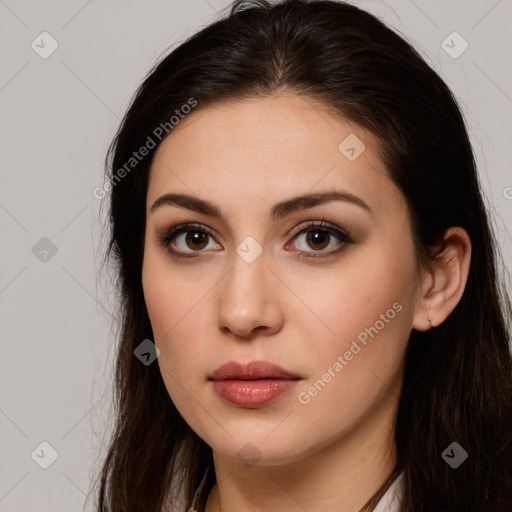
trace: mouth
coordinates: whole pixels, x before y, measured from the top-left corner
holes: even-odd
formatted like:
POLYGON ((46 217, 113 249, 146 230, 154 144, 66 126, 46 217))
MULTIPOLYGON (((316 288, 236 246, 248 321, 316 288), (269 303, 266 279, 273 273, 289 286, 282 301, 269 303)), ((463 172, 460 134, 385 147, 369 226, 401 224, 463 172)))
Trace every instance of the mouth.
POLYGON ((235 362, 230 362, 221 366, 208 376, 213 385, 214 390, 221 399, 231 405, 243 408, 258 408, 269 404, 292 389, 302 378, 272 363, 261 361, 254 361, 245 365, 235 362))

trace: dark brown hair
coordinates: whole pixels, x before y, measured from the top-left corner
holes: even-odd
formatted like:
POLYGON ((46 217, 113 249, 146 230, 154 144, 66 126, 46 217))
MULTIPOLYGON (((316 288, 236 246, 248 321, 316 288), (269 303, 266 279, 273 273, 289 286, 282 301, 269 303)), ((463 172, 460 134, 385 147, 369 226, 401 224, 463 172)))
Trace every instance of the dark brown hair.
POLYGON ((372 509, 389 484, 403 471, 404 499, 401 512, 510 512, 512 508, 512 360, 510 348, 510 302, 498 275, 498 255, 495 239, 482 196, 475 163, 462 114, 449 88, 408 43, 374 16, 344 2, 286 0, 273 5, 262 1, 236 1, 227 15, 198 32, 163 58, 151 71, 137 91, 107 154, 107 178, 110 183, 110 239, 105 261, 114 257, 122 307, 115 373, 115 427, 99 480, 98 512, 162 511, 173 483, 178 491, 182 483, 187 509, 206 469, 210 468, 199 506, 203 507, 215 479, 211 449, 192 430, 177 411, 165 387, 157 363, 145 367, 134 355, 134 350, 145 338, 154 339, 143 295, 141 276, 144 246, 146 195, 153 150, 120 180, 118 172, 153 132, 193 97, 198 110, 218 101, 269 95, 284 89, 322 102, 329 110, 370 130, 381 140, 381 155, 390 175, 406 199, 412 221, 417 260, 428 267, 433 249, 450 226, 462 226, 473 241, 471 264, 464 295, 444 323, 427 332, 411 331, 395 432, 398 459, 394 472, 367 505, 372 509), (440 455, 455 440, 470 456, 459 468, 453 470, 440 455))

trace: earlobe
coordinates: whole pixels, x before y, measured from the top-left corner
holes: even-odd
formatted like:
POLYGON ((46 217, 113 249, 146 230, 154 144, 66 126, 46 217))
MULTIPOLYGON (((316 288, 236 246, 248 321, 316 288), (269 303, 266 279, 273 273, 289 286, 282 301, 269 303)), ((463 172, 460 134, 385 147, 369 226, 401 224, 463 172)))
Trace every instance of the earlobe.
POLYGON ((422 288, 419 294, 412 327, 419 331, 426 331, 441 324, 451 313, 459 302, 463 294, 469 273, 471 254, 471 241, 466 231, 460 227, 450 227, 445 233, 440 253, 432 262, 432 271, 427 273, 422 283, 422 288))
POLYGON ((428 331, 440 324, 442 322, 435 321, 435 313, 432 312, 432 309, 424 299, 417 307, 414 315, 412 327, 413 329, 424 332, 424 331, 428 331))

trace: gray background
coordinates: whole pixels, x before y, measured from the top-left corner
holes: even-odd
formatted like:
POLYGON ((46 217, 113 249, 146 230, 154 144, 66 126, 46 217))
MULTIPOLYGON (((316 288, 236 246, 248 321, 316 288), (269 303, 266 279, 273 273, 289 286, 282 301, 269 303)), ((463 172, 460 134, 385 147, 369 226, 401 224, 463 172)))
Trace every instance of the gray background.
MULTIPOLYGON (((103 439, 111 426, 109 422, 114 339, 112 330, 115 303, 113 291, 98 277, 105 209, 91 192, 103 183, 103 160, 108 145, 131 96, 150 67, 169 45, 175 46, 193 32, 211 21, 228 0, 116 1, 42 1, 0 0, 1 67, 0 72, 0 143, 1 165, 0 218, 2 245, 0 275, 1 350, 0 361, 0 512, 81 511, 105 446, 103 439), (40 43, 42 31, 48 31, 60 46, 45 60, 30 47, 33 40, 48 49, 50 40, 40 43), (39 443, 48 442, 59 455, 46 470, 39 465, 51 462, 51 449, 39 443), (48 240, 39 241, 46 236, 57 250, 52 256, 48 240)), ((511 269, 512 243, 506 228, 512 219, 512 123, 511 36, 512 2, 508 0, 438 1, 424 0, 355 1, 404 34, 448 83, 463 107, 478 162, 482 184, 494 220, 507 267, 511 269), (456 58, 447 54, 441 44, 455 30, 470 44, 467 50, 456 58)), ((448 38, 452 53, 461 49, 461 40, 448 38)), ((85 510, 93 510, 89 500, 85 510)))

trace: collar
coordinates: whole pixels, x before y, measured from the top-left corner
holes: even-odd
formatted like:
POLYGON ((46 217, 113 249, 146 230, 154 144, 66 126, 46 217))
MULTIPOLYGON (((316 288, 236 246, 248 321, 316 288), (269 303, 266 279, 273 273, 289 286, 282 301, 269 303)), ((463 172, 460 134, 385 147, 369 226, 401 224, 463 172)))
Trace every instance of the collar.
POLYGON ((402 497, 403 489, 403 485, 402 481, 404 474, 403 470, 389 488, 378 503, 376 507, 373 512, 399 512, 402 497))

